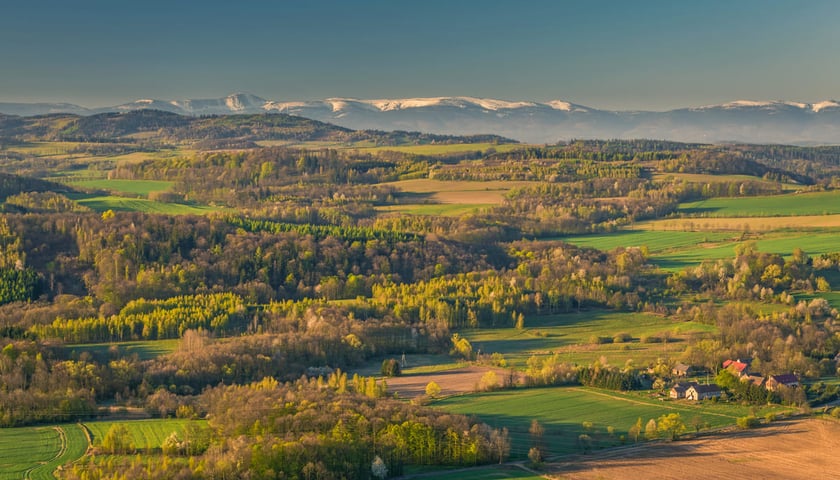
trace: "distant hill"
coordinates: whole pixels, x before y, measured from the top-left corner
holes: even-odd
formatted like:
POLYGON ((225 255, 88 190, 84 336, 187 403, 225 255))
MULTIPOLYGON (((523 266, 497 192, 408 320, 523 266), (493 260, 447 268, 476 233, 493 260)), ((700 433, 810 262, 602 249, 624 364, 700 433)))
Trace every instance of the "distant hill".
POLYGON ((242 148, 254 146, 254 142, 262 140, 348 142, 369 141, 379 145, 391 145, 441 143, 469 143, 473 142, 510 143, 512 140, 493 135, 463 136, 441 135, 400 131, 357 131, 319 121, 282 113, 241 114, 237 115, 187 116, 162 110, 140 109, 120 113, 110 112, 84 116, 68 114, 53 114, 25 117, 0 114, 0 140, 10 141, 39 140, 62 141, 100 141, 109 142, 134 139, 169 141, 196 141, 204 148, 242 148))
POLYGON ((0 103, 0 113, 22 116, 61 113, 93 115, 109 112, 127 112, 150 109, 191 116, 273 113, 286 113, 357 130, 400 130, 451 135, 492 134, 534 143, 549 143, 576 138, 653 138, 687 142, 718 143, 722 142, 808 144, 840 144, 840 102, 830 100, 815 103, 740 101, 702 107, 677 109, 664 112, 601 110, 558 100, 543 103, 522 101, 517 102, 471 97, 447 97, 367 100, 336 98, 314 101, 272 101, 248 94, 233 94, 221 99, 171 100, 142 99, 130 103, 97 109, 89 109, 69 104, 44 104, 0 103))

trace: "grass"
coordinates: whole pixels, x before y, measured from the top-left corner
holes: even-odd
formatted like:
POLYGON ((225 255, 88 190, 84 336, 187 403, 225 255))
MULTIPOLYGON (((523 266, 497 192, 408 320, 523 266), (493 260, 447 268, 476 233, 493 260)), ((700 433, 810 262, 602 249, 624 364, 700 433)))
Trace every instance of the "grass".
POLYGON ((204 215, 222 210, 222 208, 209 206, 191 205, 158 202, 140 198, 129 198, 114 196, 97 196, 74 194, 70 194, 69 197, 78 203, 91 209, 98 212, 103 212, 108 210, 119 211, 130 211, 176 215, 204 215))
POLYGON ((461 332, 471 343, 474 349, 486 354, 501 353, 512 366, 524 367, 528 358, 534 355, 560 354, 562 361, 581 364, 589 364, 604 357, 613 364, 621 366, 630 358, 637 365, 655 362, 657 358, 680 354, 686 347, 685 337, 692 334, 711 331, 714 327, 694 322, 674 321, 667 317, 641 313, 616 312, 596 310, 575 313, 526 317, 525 322, 526 328, 522 330, 511 328, 496 328, 478 329, 461 332), (627 332, 634 338, 630 342, 595 344, 590 341, 593 336, 613 338, 616 334, 627 332), (641 336, 658 336, 666 331, 673 338, 667 343, 639 343, 641 336))
MULTIPOLYGON (((699 264, 706 260, 730 259, 734 257, 735 247, 744 241, 731 233, 719 232, 676 231, 665 232, 649 230, 623 230, 609 234, 586 235, 561 238, 566 242, 608 251, 620 246, 647 246, 650 252, 652 262, 662 268, 671 271, 676 271, 699 264)), ((776 232, 756 233, 749 235, 748 240, 754 240, 759 251, 779 254, 787 257, 791 255, 794 249, 799 248, 811 256, 840 251, 840 246, 837 242, 838 232, 830 230, 812 231, 803 231, 789 230, 776 232)))
POLYGON ((498 152, 507 152, 525 147, 525 145, 519 144, 470 143, 465 144, 434 144, 414 145, 392 146, 356 146, 361 152, 371 152, 394 151, 422 155, 442 155, 478 151, 486 152, 488 150, 492 149, 498 152))
MULTIPOLYGON (((759 183, 772 186, 779 185, 777 182, 763 179, 764 178, 747 175, 729 174, 705 174, 683 173, 655 173, 652 178, 655 182, 672 182, 673 180, 684 181, 688 183, 693 183, 708 184, 742 182, 746 181, 759 183)), ((801 189, 801 185, 786 183, 782 183, 781 188, 785 191, 795 191, 801 189)), ((655 168, 655 161, 650 165, 655 168)))
POLYGON ((74 424, 55 426, 24 427, 0 429, 0 480, 18 480, 22 478, 41 479, 53 479, 53 473, 57 467, 78 459, 84 454, 88 446, 87 440, 81 426, 74 424))
MULTIPOLYGON (((592 438, 592 448, 597 449, 620 445, 623 434, 627 443, 632 443, 627 431, 641 417, 644 427, 649 419, 656 419, 664 414, 679 413, 688 427, 695 416, 712 427, 721 427, 735 424, 736 419, 751 413, 751 407, 725 403, 676 401, 653 398, 649 392, 634 392, 626 393, 582 387, 553 387, 520 390, 512 390, 450 397, 433 403, 433 405, 450 412, 477 416, 481 420, 496 428, 507 427, 510 433, 512 457, 521 459, 526 456, 532 441, 528 432, 531 422, 535 419, 541 423, 545 431, 543 439, 550 455, 562 455, 581 452, 577 438, 584 433, 592 438), (584 428, 583 422, 592 422, 591 428, 584 428), (610 436, 607 429, 614 426, 614 434, 610 436)), ((762 416, 769 411, 787 411, 783 406, 754 407, 757 415, 762 416)))
POLYGON ((86 351, 98 358, 109 358, 111 348, 116 348, 121 356, 128 356, 136 354, 140 360, 150 360, 176 351, 179 343, 179 339, 168 339, 166 340, 159 340, 139 341, 112 343, 86 344, 74 344, 64 346, 65 350, 69 352, 81 352, 86 351))
POLYGON ((491 465, 489 466, 479 467, 464 469, 452 468, 429 470, 416 470, 411 466, 406 466, 404 475, 423 474, 422 478, 438 480, 458 480, 511 479, 534 480, 545 478, 534 474, 515 466, 505 465, 491 465))
POLYGON ((730 242, 734 242, 737 237, 730 233, 717 233, 686 231, 677 231, 665 233, 656 231, 630 230, 623 230, 612 233, 576 236, 572 237, 564 237, 559 239, 568 243, 595 248, 600 250, 611 251, 618 247, 637 247, 646 246, 651 253, 658 253, 688 248, 696 248, 700 245, 716 244, 730 242))
POLYGON ((159 451, 165 439, 173 432, 182 435, 186 426, 190 422, 204 422, 200 420, 172 419, 151 419, 147 420, 102 421, 86 422, 85 425, 91 433, 94 446, 100 444, 111 427, 115 424, 122 424, 126 426, 131 434, 135 448, 146 453, 159 451))
POLYGON ((768 196, 725 198, 716 198, 695 202, 685 203, 680 206, 679 212, 683 214, 706 217, 755 217, 778 216, 840 214, 840 191, 827 191, 825 192, 802 193, 768 196))
POLYGON ((492 206, 492 204, 466 204, 445 203, 441 204, 418 204, 394 205, 377 207, 376 210, 382 213, 394 213, 412 215, 451 216, 455 217, 480 210, 492 206))
MULTIPOLYGON (((405 354, 407 366, 402 369, 402 373, 406 375, 431 373, 453 369, 466 366, 468 363, 455 361, 451 356, 444 354, 410 354, 405 354)), ((389 355, 381 357, 377 357, 367 362, 361 366, 354 368, 350 371, 350 375, 356 373, 362 376, 380 376, 381 372, 382 361, 387 358, 394 358, 401 359, 401 355, 389 355)))
POLYGON ((98 179, 100 180, 85 180, 72 182, 72 187, 79 187, 91 189, 98 189, 118 192, 146 197, 152 192, 165 191, 171 188, 174 182, 168 181, 140 180, 98 179))

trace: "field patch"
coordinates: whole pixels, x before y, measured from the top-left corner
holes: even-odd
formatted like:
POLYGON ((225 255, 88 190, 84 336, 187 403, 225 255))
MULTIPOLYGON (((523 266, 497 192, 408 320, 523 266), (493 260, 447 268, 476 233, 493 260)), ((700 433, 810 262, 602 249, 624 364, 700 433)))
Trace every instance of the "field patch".
POLYGON ((56 426, 21 427, 0 429, 0 480, 41 479, 52 479, 56 468, 79 458, 86 452, 88 445, 84 432, 79 425, 73 424, 56 426))
POLYGON ((687 248, 695 248, 699 246, 727 243, 734 245, 738 237, 730 233, 723 233, 688 231, 670 231, 666 233, 650 230, 631 230, 627 229, 605 234, 597 234, 563 237, 558 239, 567 243, 594 248, 605 251, 610 251, 620 247, 647 247, 651 253, 656 253, 687 248))
POLYGON ((148 197, 149 193, 169 190, 175 182, 168 181, 144 180, 100 179, 88 179, 68 182, 71 186, 91 189, 98 189, 137 195, 144 197, 148 197))
MULTIPOLYGON (((674 180, 683 181, 688 183, 707 184, 742 182, 746 181, 759 183, 772 186, 779 185, 779 183, 759 177, 749 175, 729 174, 709 174, 687 173, 655 173, 652 177, 653 181, 670 183, 674 180)), ((802 189, 801 185, 782 183, 781 185, 784 190, 791 190, 802 189)))
POLYGON ((840 214, 840 191, 826 191, 824 192, 784 194, 783 195, 725 198, 720 197, 694 202, 682 203, 679 208, 679 214, 703 217, 755 217, 840 214))
POLYGON ((103 212, 108 210, 119 211, 128 211, 165 214, 174 215, 203 215, 222 210, 221 208, 208 206, 196 205, 190 205, 170 203, 164 203, 141 198, 129 198, 114 196, 95 196, 74 194, 70 194, 69 197, 81 205, 83 205, 97 212, 103 212))
POLYGON ((159 451, 165 439, 173 432, 182 435, 187 424, 191 422, 198 422, 204 425, 205 421, 199 420, 175 419, 148 419, 150 420, 110 421, 102 421, 86 422, 85 425, 91 433, 94 445, 99 445, 111 427, 115 424, 122 424, 126 426, 131 435, 135 447, 138 451, 149 452, 159 451))
POLYGON ((619 246, 648 246, 651 262, 666 270, 675 271, 698 265, 706 260, 730 259, 734 257, 736 246, 747 241, 754 241, 759 251, 779 254, 787 257, 791 256, 794 249, 799 248, 809 255, 813 256, 840 251, 840 244, 836 241, 840 232, 832 230, 807 231, 785 230, 776 232, 754 233, 745 236, 724 232, 633 230, 624 230, 610 234, 585 235, 561 238, 568 243, 609 251, 619 246))
POLYGON ((571 458, 565 462, 548 465, 546 469, 550 475, 569 480, 607 480, 657 478, 685 478, 686 474, 678 475, 678 472, 697 472, 705 478, 777 478, 809 480, 813 478, 835 478, 840 472, 840 462, 835 454, 840 442, 840 424, 817 419, 782 421, 754 430, 726 433, 714 436, 683 441, 651 444, 629 449, 620 449, 571 458))
POLYGON ((481 152, 485 154, 489 151, 502 152, 508 152, 526 147, 522 144, 505 144, 483 143, 468 143, 466 144, 434 144, 412 145, 388 146, 360 146, 354 147, 363 152, 372 152, 394 151, 404 153, 409 153, 419 155, 442 155, 472 152, 481 152))
MULTIPOLYGON (((564 455, 582 452, 579 436, 585 434, 590 437, 589 446, 593 451, 633 442, 627 431, 642 417, 643 427, 651 419, 656 419, 665 414, 678 413, 687 425, 696 417, 698 422, 711 427, 734 425, 737 418, 750 414, 750 407, 731 404, 699 403, 684 401, 661 400, 647 392, 624 393, 583 387, 552 387, 544 388, 520 389, 451 397, 434 402, 432 405, 454 413, 478 416, 480 420, 496 428, 507 427, 510 433, 512 458, 524 458, 532 445, 529 430, 532 420, 536 419, 544 427, 543 441, 550 455, 564 455)), ((762 407, 754 410, 761 417, 765 412, 787 410, 781 407, 762 407)))
POLYGON ((504 200, 505 196, 511 189, 537 183, 525 181, 489 181, 485 182, 469 181, 446 181, 430 179, 414 179, 384 183, 380 185, 395 187, 401 190, 399 205, 381 207, 377 209, 384 212, 396 212, 409 214, 432 215, 458 215, 479 209, 501 204, 504 200))
POLYGON ((829 215, 808 215, 761 217, 723 217, 701 218, 673 218, 647 221, 635 224, 629 229, 636 230, 645 230, 649 231, 698 233, 703 232, 767 232, 781 230, 791 230, 840 228, 840 215, 831 214, 829 215))
POLYGON ((628 359, 639 365, 655 362, 657 358, 679 355, 687 345, 686 338, 693 334, 711 331, 715 327, 694 322, 674 321, 667 317, 642 313, 618 312, 596 310, 556 315, 528 316, 525 320, 525 328, 521 330, 513 328, 492 328, 468 330, 460 333, 472 343, 474 351, 480 350, 483 354, 502 353, 510 365, 523 369, 529 357, 559 354, 561 362, 589 364, 604 357, 612 365, 623 366, 628 359), (670 337, 668 342, 640 343, 643 337, 664 337, 670 337), (632 340, 614 343, 612 339, 619 333, 629 334, 632 340), (593 342, 593 337, 609 339, 606 343, 593 342))
POLYGON ((75 344, 65 345, 64 349, 72 354, 74 352, 88 352, 98 358, 107 359, 110 357, 112 349, 116 351, 119 356, 130 356, 136 354, 140 360, 148 360, 153 359, 159 356, 172 353, 178 349, 179 339, 166 339, 158 340, 122 342, 90 344, 75 344))
MULTIPOLYGON (((508 370, 486 367, 473 366, 428 373, 408 374, 386 379, 389 393, 397 393, 400 398, 413 398, 424 395, 426 386, 433 380, 441 389, 440 396, 446 396, 474 392, 485 374, 489 371, 495 371, 499 384, 510 373, 508 370)), ((520 374, 514 374, 517 382, 520 378, 520 374)))
POLYGON ((493 204, 475 204, 467 203, 463 204, 443 203, 432 203, 430 204, 415 204, 393 205, 375 207, 378 212, 385 213, 394 213, 412 215, 451 216, 459 216, 486 208, 491 207, 493 204))

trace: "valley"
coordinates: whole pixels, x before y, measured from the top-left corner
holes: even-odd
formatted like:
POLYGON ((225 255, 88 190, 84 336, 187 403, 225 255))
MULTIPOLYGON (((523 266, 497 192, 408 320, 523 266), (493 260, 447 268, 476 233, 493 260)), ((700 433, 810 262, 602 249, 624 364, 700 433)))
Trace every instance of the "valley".
MULTIPOLYGON (((582 140, 532 145, 493 135, 455 136, 399 131, 355 130, 280 113, 190 117, 158 110, 90 115, 0 116, 0 478, 241 478, 371 476, 373 462, 387 466, 388 476, 475 478, 621 478, 658 468, 679 471, 676 460, 715 458, 714 471, 760 472, 768 458, 732 459, 721 445, 734 440, 755 449, 800 442, 820 453, 836 422, 840 384, 836 359, 840 348, 840 273, 838 179, 840 148, 741 144, 693 144, 648 140, 582 140), (713 396, 698 401, 671 397, 675 384, 719 385, 713 396), (767 388, 787 373, 799 385, 767 388), (738 371, 723 367, 726 360, 749 367, 738 371)), ((777 468, 802 469, 802 463, 786 455, 777 468)))

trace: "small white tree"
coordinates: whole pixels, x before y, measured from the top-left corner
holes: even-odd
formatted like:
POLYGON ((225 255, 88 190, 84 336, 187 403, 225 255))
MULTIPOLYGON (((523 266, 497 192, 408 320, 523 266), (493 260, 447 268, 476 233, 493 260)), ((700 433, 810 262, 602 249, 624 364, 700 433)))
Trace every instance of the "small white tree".
POLYGON ((380 456, 376 455, 371 465, 371 472, 374 477, 381 479, 387 478, 388 471, 387 467, 385 463, 380 456))

